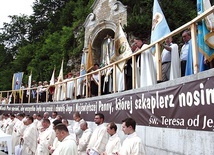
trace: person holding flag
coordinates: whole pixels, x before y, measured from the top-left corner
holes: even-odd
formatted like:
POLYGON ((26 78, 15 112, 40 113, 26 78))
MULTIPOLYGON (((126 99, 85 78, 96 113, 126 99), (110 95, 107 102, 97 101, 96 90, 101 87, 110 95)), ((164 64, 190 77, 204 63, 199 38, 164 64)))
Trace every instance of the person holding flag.
MULTIPOLYGON (((212 21, 211 21, 207 23, 206 24, 205 19, 202 19, 202 21, 198 23, 198 39, 197 37, 199 52, 197 51, 198 56, 198 60, 199 72, 203 71, 208 69, 210 67, 207 65, 207 61, 211 62, 214 57, 214 46, 212 46, 212 44, 214 45, 214 42, 212 38, 213 35, 212 30, 214 30, 214 26, 212 26, 212 21), (210 28, 210 31, 212 32, 209 32, 208 28, 210 28)), ((185 75, 189 75, 194 74, 193 59, 192 43, 190 39, 190 46, 189 48, 187 62, 185 75)), ((199 15, 204 12, 204 8, 208 8, 211 7, 210 1, 209 0, 203 1, 205 0, 197 0, 197 7, 198 15, 199 15)), ((211 15, 214 19, 214 15, 212 13, 211 15)))

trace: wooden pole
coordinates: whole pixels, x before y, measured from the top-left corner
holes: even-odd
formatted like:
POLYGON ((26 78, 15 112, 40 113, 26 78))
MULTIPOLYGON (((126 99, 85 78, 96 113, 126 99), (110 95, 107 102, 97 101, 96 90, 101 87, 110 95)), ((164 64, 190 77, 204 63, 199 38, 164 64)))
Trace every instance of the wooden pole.
POLYGON ((134 54, 132 57, 132 89, 135 89, 136 87, 136 70, 137 66, 136 68, 136 62, 134 54))
POLYGON ((37 96, 36 103, 40 102, 39 101, 39 95, 38 86, 36 89, 37 92, 37 96))
MULTIPOLYGON (((74 94, 74 98, 77 99, 77 89, 78 91, 77 80, 79 79, 75 79, 74 82, 75 87, 74 85, 75 88, 74 91, 75 89, 74 94)), ((80 83, 80 85, 81 85, 81 84, 80 83)), ((81 89, 81 88, 80 87, 80 89, 81 89)), ((72 93, 72 95, 73 95, 73 94, 72 93)))
POLYGON ((65 92, 65 96, 64 100, 68 99, 67 98, 67 90, 68 92, 67 87, 67 80, 66 82, 62 84, 62 92, 63 90, 63 86, 65 87, 64 91, 65 90, 64 94, 65 92))
POLYGON ((28 103, 30 103, 31 95, 31 89, 29 87, 27 91, 28 93, 28 103))
POLYGON ((99 69, 98 77, 99 75, 98 88, 98 96, 102 95, 101 94, 101 71, 99 69))
POLYGON ((113 67, 113 92, 116 93, 116 64, 114 64, 113 67))
POLYGON ((192 49, 193 63, 193 68, 194 74, 198 73, 199 71, 198 55, 198 51, 197 40, 196 25, 195 23, 194 23, 189 27, 191 27, 191 31, 192 49))
POLYGON ((23 103, 24 91, 22 88, 20 92, 21 92, 21 103, 23 103))
POLYGON ((45 92, 45 97, 46 97, 45 101, 48 102, 49 93, 48 89, 49 91, 49 87, 46 87, 45 92))
POLYGON ((89 96, 89 89, 90 89, 88 77, 86 74, 86 98, 90 97, 89 96))
POLYGON ((160 80, 162 80, 162 65, 161 54, 160 47, 160 43, 156 43, 155 46, 155 52, 156 50, 155 55, 156 61, 157 67, 156 65, 157 71, 157 78, 158 82, 160 80))

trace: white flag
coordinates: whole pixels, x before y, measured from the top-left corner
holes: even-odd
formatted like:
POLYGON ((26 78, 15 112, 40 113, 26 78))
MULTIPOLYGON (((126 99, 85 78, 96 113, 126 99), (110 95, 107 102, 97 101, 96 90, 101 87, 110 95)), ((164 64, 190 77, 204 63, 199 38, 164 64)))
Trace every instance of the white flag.
POLYGON ((63 80, 63 66, 64 60, 62 60, 61 67, 58 78, 58 82, 62 82, 63 80))
POLYGON ((31 73, 28 78, 28 88, 31 88, 32 74, 31 73))
POLYGON ((54 68, 50 82, 50 85, 54 85, 55 83, 55 68, 54 68))
MULTIPOLYGON (((118 24, 115 34, 115 51, 116 56, 114 58, 115 61, 122 59, 131 55, 132 53, 132 51, 129 44, 125 34, 120 24, 118 24)), ((123 71, 124 67, 126 62, 124 61, 123 61, 119 63, 118 66, 121 71, 123 71)))

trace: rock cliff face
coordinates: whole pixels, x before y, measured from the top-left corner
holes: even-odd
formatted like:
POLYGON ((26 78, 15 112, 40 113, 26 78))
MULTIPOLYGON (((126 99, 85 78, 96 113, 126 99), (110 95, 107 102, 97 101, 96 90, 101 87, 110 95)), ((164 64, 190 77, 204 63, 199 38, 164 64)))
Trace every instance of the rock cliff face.
POLYGON ((81 60, 81 56, 76 56, 78 57, 70 57, 70 58, 67 63, 67 69, 68 67, 67 72, 72 72, 70 73, 75 74, 79 72, 80 70, 81 60))

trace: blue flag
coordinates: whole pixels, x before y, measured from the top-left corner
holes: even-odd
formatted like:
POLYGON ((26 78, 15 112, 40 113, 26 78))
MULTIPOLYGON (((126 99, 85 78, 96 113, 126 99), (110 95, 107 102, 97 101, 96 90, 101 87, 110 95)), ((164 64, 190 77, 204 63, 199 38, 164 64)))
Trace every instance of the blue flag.
MULTIPOLYGON (((152 25, 151 34, 151 38, 150 43, 153 43, 157 41, 163 37, 170 33, 170 30, 164 15, 159 4, 157 0, 154 0, 153 11, 152 25)), ((154 53, 154 50, 153 51, 154 53)))
POLYGON ((19 73, 14 73, 12 83, 12 90, 19 90, 20 89, 22 84, 23 72, 17 72, 19 73))
MULTIPOLYGON (((85 75, 86 73, 86 67, 85 69, 86 65, 86 61, 84 60, 86 60, 85 53, 82 54, 81 62, 80 75, 81 76, 85 75)), ((85 77, 81 77, 80 79, 81 83, 83 81, 85 77)))
MULTIPOLYGON (((186 68, 185 75, 190 75, 194 74, 193 61, 192 46, 192 42, 190 39, 188 53, 186 68)), ((198 58, 199 68, 199 72, 203 71, 208 69, 208 66, 204 64, 204 57, 202 53, 200 52, 198 52, 198 58)))
MULTIPOLYGON (((208 46, 209 42, 209 37, 214 37, 210 34, 213 34, 207 29, 207 25, 205 23, 205 19, 202 19, 202 21, 198 23, 198 42, 199 50, 207 59, 207 60, 211 61, 214 57, 214 49, 208 46)), ((198 15, 199 15, 204 12, 204 8, 208 8, 207 7, 203 5, 207 5, 207 3, 205 3, 205 2, 201 0, 197 0, 197 7, 198 15)), ((208 4, 209 5, 211 6, 210 2, 208 4)), ((207 0, 208 3, 209 0, 207 0)))
MULTIPOLYGON (((206 43, 205 44, 205 39, 204 39, 206 34, 209 33, 209 32, 206 27, 204 20, 203 18, 202 22, 198 23, 198 32, 197 39, 199 50, 198 54, 199 72, 203 71, 208 69, 208 66, 204 64, 204 54, 207 57, 214 52, 214 50, 208 47, 206 43)), ((192 47, 192 43, 190 40, 189 46, 187 62, 186 66, 186 70, 185 75, 189 75, 194 74, 193 60, 192 47)), ((197 0, 197 7, 198 15, 202 13, 203 13, 203 4, 202 0, 197 0)))

